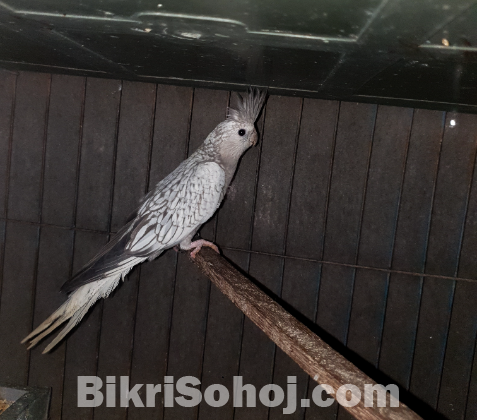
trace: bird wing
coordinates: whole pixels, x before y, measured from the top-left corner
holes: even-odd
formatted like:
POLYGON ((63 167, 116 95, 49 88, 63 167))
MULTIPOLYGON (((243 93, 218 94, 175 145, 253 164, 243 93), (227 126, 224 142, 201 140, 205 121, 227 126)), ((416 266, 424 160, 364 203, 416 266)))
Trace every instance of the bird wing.
POLYGON ((135 265, 143 261, 152 254, 159 255, 161 251, 174 246, 210 218, 219 206, 223 198, 225 189, 225 172, 216 162, 205 162, 197 164, 181 165, 167 177, 159 183, 137 212, 137 216, 120 230, 109 243, 105 245, 95 257, 82 269, 62 286, 61 290, 65 292, 71 292, 84 285, 118 273, 127 272, 135 265))
POLYGON ((137 225, 131 234, 131 238, 127 246, 128 251, 135 253, 148 254, 155 243, 160 243, 165 249, 177 244, 191 232, 211 217, 218 207, 223 197, 225 182, 225 172, 216 162, 206 162, 197 165, 184 172, 183 176, 174 178, 167 184, 167 188, 160 188, 141 208, 138 213, 138 217, 143 217, 141 223, 137 225))

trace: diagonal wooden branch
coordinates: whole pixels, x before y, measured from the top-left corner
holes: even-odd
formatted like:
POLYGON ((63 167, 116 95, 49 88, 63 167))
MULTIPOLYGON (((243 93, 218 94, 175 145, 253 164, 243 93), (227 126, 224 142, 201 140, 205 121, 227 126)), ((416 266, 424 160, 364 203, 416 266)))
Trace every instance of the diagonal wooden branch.
POLYGON ((253 322, 309 375, 320 384, 326 384, 332 387, 335 392, 342 386, 348 384, 356 385, 360 392, 358 403, 352 407, 345 407, 356 419, 371 420, 393 419, 416 420, 422 418, 400 402, 398 407, 391 407, 391 402, 398 403, 388 392, 385 407, 376 407, 376 400, 372 407, 365 407, 364 399, 366 383, 372 386, 377 384, 354 365, 333 349, 290 314, 231 265, 225 258, 208 248, 202 248, 193 261, 206 276, 253 322))

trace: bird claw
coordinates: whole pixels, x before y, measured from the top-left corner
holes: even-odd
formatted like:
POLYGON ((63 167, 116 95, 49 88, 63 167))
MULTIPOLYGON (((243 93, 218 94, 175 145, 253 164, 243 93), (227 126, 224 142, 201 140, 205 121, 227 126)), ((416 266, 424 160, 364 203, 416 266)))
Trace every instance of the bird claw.
POLYGON ((213 243, 212 242, 201 239, 196 241, 195 241, 190 244, 189 250, 193 248, 192 252, 190 254, 191 258, 194 259, 196 255, 204 245, 211 248, 216 252, 220 254, 218 247, 213 243))

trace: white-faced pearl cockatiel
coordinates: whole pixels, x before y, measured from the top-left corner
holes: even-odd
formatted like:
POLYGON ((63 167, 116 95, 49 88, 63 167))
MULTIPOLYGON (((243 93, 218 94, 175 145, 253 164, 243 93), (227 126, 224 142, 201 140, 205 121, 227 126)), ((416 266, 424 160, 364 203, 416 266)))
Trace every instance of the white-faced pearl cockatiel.
POLYGON ((198 230, 215 212, 221 204, 241 156, 249 147, 256 144, 258 136, 254 125, 265 100, 266 94, 257 90, 250 90, 243 98, 238 94, 236 109, 229 109, 226 120, 220 123, 208 136, 200 147, 144 197, 142 204, 129 221, 97 255, 71 279, 64 284, 61 290, 69 294, 67 301, 29 335, 22 342, 30 341, 30 348, 34 346, 44 337, 68 320, 68 324, 46 348, 43 353, 49 352, 83 317, 89 309, 98 299, 107 297, 134 266, 146 260, 153 260, 166 250, 177 245, 183 250, 191 250, 192 259, 202 246, 208 246, 218 250, 215 245, 202 239, 194 241, 192 239, 198 230))

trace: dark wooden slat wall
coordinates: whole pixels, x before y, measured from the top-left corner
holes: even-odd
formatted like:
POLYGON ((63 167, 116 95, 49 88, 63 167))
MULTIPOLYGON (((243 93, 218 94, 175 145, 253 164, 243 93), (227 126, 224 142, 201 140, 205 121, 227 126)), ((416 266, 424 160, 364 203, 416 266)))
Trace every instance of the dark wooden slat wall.
MULTIPOLYGON (((476 267, 472 262, 475 258, 475 249, 474 245, 477 239, 477 231, 474 227, 476 222, 477 206, 476 198, 477 180, 476 164, 474 161, 474 168, 472 184, 469 197, 468 208, 465 224, 459 263, 459 268, 458 275, 473 278, 476 272, 476 267)), ((470 352, 470 358, 473 358, 471 370, 464 366, 466 370, 464 374, 467 378, 470 374, 470 379, 468 385, 468 394, 465 396, 467 405, 457 410, 468 418, 474 417, 477 412, 477 348, 475 344, 475 340, 471 338, 464 354, 464 359, 469 357, 468 347, 474 348, 470 352)), ((456 363, 456 358, 460 360, 460 342, 451 352, 446 353, 445 366, 448 370, 451 364, 456 363)), ((443 393, 447 399, 449 394, 456 395, 454 387, 447 382, 445 377, 443 377, 443 386, 448 387, 443 393)), ((461 295, 460 289, 462 286, 458 283, 456 287, 456 291, 454 305, 458 304, 461 295)), ((475 327, 475 321, 471 311, 463 316, 470 316, 470 323, 465 325, 470 325, 471 330, 470 335, 475 327)), ((449 343, 454 340, 454 330, 449 331, 449 343)), ((475 292, 475 286, 471 285, 473 289, 470 296, 474 296, 475 292)), ((439 400, 440 405, 439 409, 444 410, 439 400)), ((455 317, 455 313, 451 316, 455 317)), ((451 328, 455 324, 451 324, 451 328)), ((460 341, 459 337, 456 341, 460 341)), ((466 339, 465 343, 468 343, 466 339)))
POLYGON ((148 172, 152 139, 155 106, 156 88, 154 84, 137 84, 129 82, 123 82, 118 133, 118 139, 114 185, 111 230, 117 231, 124 225, 129 215, 137 208, 139 200, 147 192, 148 172))
POLYGON ((44 223, 69 227, 75 222, 77 189, 78 161, 80 152, 84 105, 85 83, 85 78, 75 77, 69 77, 61 75, 52 75, 45 157, 45 169, 43 190, 42 211, 41 218, 44 223))
MULTIPOLYGON (((44 227, 41 231, 39 249, 37 283, 35 298, 33 324, 38 325, 52 313, 65 300, 57 290, 61 286, 65 277, 71 275, 71 261, 74 239, 74 231, 55 227, 44 227)), ((36 348, 31 352, 28 385, 52 387, 53 392, 51 401, 50 414, 51 418, 61 418, 64 374, 66 344, 61 344, 57 351, 47 360, 41 353, 41 348, 36 348)))
MULTIPOLYGON (((118 125, 118 143, 115 161, 114 182, 111 217, 111 230, 118 230, 137 206, 138 201, 145 192, 148 178, 147 173, 152 135, 155 99, 155 85, 141 84, 137 85, 129 82, 123 82, 121 92, 120 117, 118 125), (128 166, 134 168, 130 174, 128 166)), ((98 362, 98 376, 102 377, 111 376, 130 376, 136 310, 140 269, 130 275, 128 282, 113 293, 115 298, 104 302, 101 327, 100 344, 98 362)), ((121 407, 109 408, 104 405, 94 409, 94 419, 125 419, 127 415, 127 409, 121 407)))
MULTIPOLYGON (((187 256, 180 254, 178 260, 174 297, 167 374, 177 379, 189 375, 201 379, 204 354, 210 284, 198 280, 198 273, 187 260, 187 256)), ((223 91, 212 91, 198 88, 194 93, 191 115, 188 155, 194 152, 205 138, 216 125, 224 119, 226 107, 228 103, 228 93, 223 91)), ((164 419, 196 419, 199 407, 190 408, 177 406, 173 408, 164 408, 164 419)), ((204 225, 203 237, 213 240, 215 235, 215 217, 204 225)))
MULTIPOLYGON (((476 295, 477 291, 477 225, 476 116, 425 110, 271 96, 257 124, 261 135, 258 146, 246 152, 220 212, 202 228, 202 236, 216 241, 226 255, 299 318, 378 380, 400 384, 405 401, 426 418, 477 419, 476 295)), ((204 403, 192 408, 164 408, 161 394, 156 396, 155 408, 77 408, 77 375, 130 376, 131 383, 162 383, 164 375, 199 377, 202 392, 211 384, 223 383, 232 394, 232 378, 238 374, 258 389, 271 382, 286 388, 288 376, 297 376, 298 401, 310 397, 315 384, 207 281, 202 280, 184 255, 170 250, 157 260, 134 270, 111 298, 98 304, 51 355, 40 355, 44 344, 30 353, 18 342, 65 299, 57 290, 64 281, 94 255, 137 206, 140 197, 196 149, 218 122, 222 121, 231 98, 229 92, 80 77, 1 72, 0 83, 0 382, 53 387, 50 419, 311 419, 350 418, 336 403, 327 408, 299 408, 291 415, 283 414, 282 407, 233 408, 232 401, 218 409, 204 403)), ((138 393, 145 399, 144 386, 138 393)))
POLYGON ((14 103, 16 83, 16 75, 11 73, 3 72, 2 71, 0 79, 0 174, 2 181, 0 184, 0 213, 4 218, 6 215, 6 192, 8 187, 7 180, 10 167, 10 154, 12 127, 12 115, 14 108, 14 103))
POLYGON ((8 222, 6 226, 5 245, 3 267, 2 293, 0 304, 0 331, 2 339, 0 343, 1 358, 0 365, 1 378, 4 382, 25 384, 28 379, 29 361, 30 357, 19 344, 24 333, 31 329, 33 313, 33 303, 35 295, 35 287, 39 232, 40 228, 36 225, 8 222))
MULTIPOLYGON (((294 166, 296 144, 302 104, 298 98, 273 98, 267 105, 265 122, 263 130, 263 139, 258 179, 257 198, 255 208, 252 238, 252 249, 263 251, 263 238, 268 238, 270 245, 269 252, 280 254, 285 250, 286 232, 290 192, 294 166), (292 123, 284 125, 285 118, 290 118, 292 123), (270 156, 269 160, 263 160, 264 156, 270 156)), ((239 373, 243 378, 243 382, 252 384, 259 389, 272 381, 276 346, 249 320, 245 318, 239 373)), ((259 280, 261 284, 275 296, 281 296, 283 269, 284 260, 273 256, 251 254, 249 274, 259 280)), ((235 418, 242 419, 253 418, 268 419, 268 407, 258 405, 257 408, 236 408, 235 418)))
MULTIPOLYGON (((174 296, 177 265, 177 254, 173 252, 168 252, 159 259, 141 268, 141 273, 135 324, 133 356, 131 371, 131 380, 135 383, 158 383, 157 378, 163 378, 167 373, 172 308, 174 296), (163 280, 156 285, 158 276, 163 280)), ((150 158, 149 189, 176 167, 187 155, 188 138, 189 134, 191 105, 193 96, 193 89, 170 86, 157 86, 157 90, 154 123, 153 141, 150 158)), ((164 409, 162 399, 159 395, 156 399, 156 408, 142 408, 128 407, 128 419, 141 419, 147 409, 147 416, 151 418, 163 418, 164 409)), ((140 396, 145 397, 145 390, 141 388, 140 396)))
MULTIPOLYGON (((75 231, 68 228, 73 225, 76 208, 76 190, 78 171, 78 158, 82 120, 85 78, 52 75, 45 156, 45 173, 43 187, 41 221, 45 224, 56 225, 62 227, 43 226, 40 232, 37 283, 35 299, 33 325, 37 325, 56 309, 65 299, 58 291, 66 277, 72 274, 72 260, 75 231)), ((41 349, 34 349, 31 353, 28 384, 35 386, 49 386, 53 388, 50 412, 52 418, 61 418, 66 345, 62 343, 49 361, 41 355, 41 349)))
POLYGON ((81 228, 107 231, 110 227, 111 211, 111 201, 114 185, 114 172, 116 155, 119 109, 122 85, 120 81, 108 80, 88 79, 86 86, 85 107, 84 113, 78 187, 78 196, 76 220, 76 226, 81 228))
MULTIPOLYGON (((243 377, 243 384, 252 384, 258 390, 267 384, 272 383, 274 362, 276 349, 275 344, 268 339, 257 326, 249 320, 245 318, 243 328, 242 346, 241 349, 239 375, 243 377)), ((280 296, 283 267, 283 260, 278 257, 268 255, 252 254, 250 262, 249 274, 255 278, 261 278, 260 283, 270 292, 275 296, 280 296)), ((268 416, 268 408, 258 403, 256 408, 246 407, 239 407, 235 409, 235 419, 266 419, 268 416)), ((243 396, 244 401, 247 397, 243 396)))
MULTIPOLYGON (((412 110, 404 108, 383 107, 379 107, 377 115, 363 212, 358 255, 358 264, 364 266, 372 266, 386 269, 390 269, 403 172, 412 118, 412 110)), ((384 272, 372 272, 360 269, 356 273, 353 301, 351 313, 348 342, 349 347, 373 366, 377 366, 379 356, 388 285, 388 274, 384 272), (363 334, 369 337, 367 341, 362 339, 363 334)))
POLYGON ((36 222, 40 222, 40 205, 42 194, 43 163, 44 157, 51 77, 50 75, 37 73, 20 73, 17 79, 15 103, 15 113, 25 117, 13 119, 12 147, 10 159, 8 209, 8 218, 36 222))
POLYGON ((294 177, 297 181, 293 183, 287 235, 287 255, 321 260, 323 256, 323 248, 324 234, 332 160, 334 151, 336 124, 339 110, 339 102, 316 101, 305 99, 303 104, 298 145, 295 166, 294 177), (301 179, 313 179, 313 182, 300 182, 301 179), (308 211, 311 207, 314 211, 308 211))
MULTIPOLYGON (((236 309, 234 305, 215 288, 211 287, 207 323, 206 340, 204 350, 202 378, 202 390, 212 383, 223 383, 232 396, 233 384, 233 376, 238 375, 241 356, 244 317, 241 312, 236 309)), ((216 235, 217 241, 232 249, 250 250, 252 236, 253 206, 255 199, 256 178, 258 174, 261 144, 244 156, 239 166, 244 169, 237 174, 229 191, 229 199, 223 205, 217 216, 217 226, 216 235), (235 218, 237 213, 244 215, 240 219, 235 218)), ((215 419, 234 418, 234 408, 231 399, 226 405, 220 408, 212 408, 203 401, 199 407, 199 419, 215 419)), ((250 257, 248 253, 227 249, 224 254, 246 273, 249 269, 250 257)), ((263 133, 263 112, 257 124, 263 133)))

